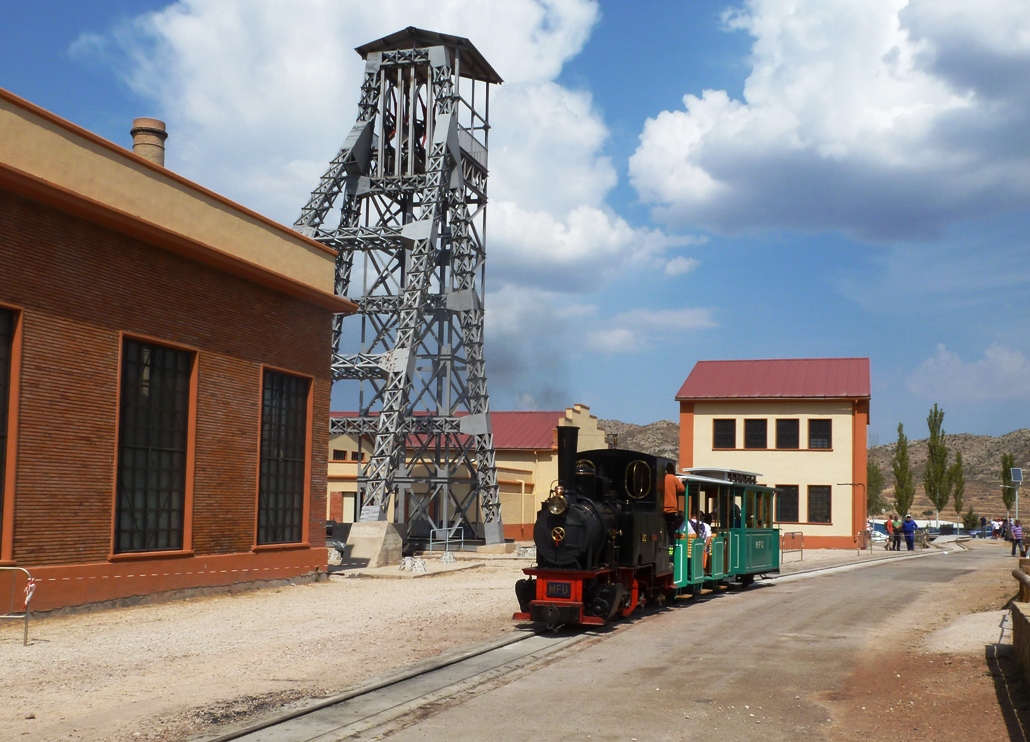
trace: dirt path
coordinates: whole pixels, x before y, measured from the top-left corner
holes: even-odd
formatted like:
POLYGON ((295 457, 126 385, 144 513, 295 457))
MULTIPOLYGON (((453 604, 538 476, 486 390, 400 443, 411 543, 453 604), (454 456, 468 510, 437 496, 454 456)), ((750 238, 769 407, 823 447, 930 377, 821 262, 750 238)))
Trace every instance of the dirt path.
POLYGON ((46 618, 31 625, 32 646, 22 647, 20 626, 10 622, 0 626, 0 696, 0 740, 181 740, 215 724, 304 697, 332 694, 375 675, 513 629, 514 582, 526 560, 488 562, 478 568, 437 577, 414 579, 348 579, 46 618))
MULTIPOLYGON (((1030 740, 1030 700, 1011 650, 1011 626, 1006 606, 1016 593, 1015 582, 1008 572, 1018 564, 1014 558, 989 571, 971 571, 952 582, 920 594, 909 609, 881 625, 871 639, 866 656, 850 676, 843 691, 825 699, 834 719, 834 738, 842 740, 904 742, 914 739, 941 740, 1030 740)), ((1008 552, 1008 543, 976 542, 971 547, 998 553, 1003 558, 1008 552)), ((912 594, 907 585, 898 585, 898 597, 912 594)))
MULTIPOLYGON (((513 629, 514 583, 530 559, 484 559, 473 569, 416 579, 346 579, 44 618, 31 624, 32 646, 22 647, 20 624, 0 623, 0 693, 7 700, 0 707, 0 740, 185 740, 225 723, 300 699, 334 694, 376 675, 513 629)), ((939 616, 926 630, 914 633, 901 624, 881 626, 867 665, 852 676, 846 698, 827 699, 843 739, 902 739, 913 728, 898 726, 898 736, 883 736, 883 713, 905 720, 941 717, 949 706, 958 721, 945 727, 974 735, 984 729, 1005 730, 1005 720, 983 728, 978 717, 984 704, 997 709, 998 678, 1012 670, 1005 659, 992 663, 982 646, 943 653, 921 643, 933 637, 945 642, 957 619, 973 611, 1000 610, 1014 591, 1011 578, 984 584, 981 576, 967 575, 946 591, 920 597, 920 613, 939 616), (908 647, 895 655, 906 670, 900 678, 885 677, 876 647, 908 647)), ((872 558, 849 551, 810 551, 790 558, 783 568, 786 573, 872 558)), ((397 576, 393 570, 382 570, 380 576, 397 576)), ((931 733, 923 738, 948 739, 931 733)))

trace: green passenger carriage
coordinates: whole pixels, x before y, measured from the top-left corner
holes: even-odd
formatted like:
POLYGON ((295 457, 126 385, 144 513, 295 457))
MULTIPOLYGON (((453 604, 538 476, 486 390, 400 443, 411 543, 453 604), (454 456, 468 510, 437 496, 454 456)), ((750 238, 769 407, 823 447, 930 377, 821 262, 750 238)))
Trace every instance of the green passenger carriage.
POLYGON ((705 560, 705 545, 702 539, 686 534, 687 524, 676 534, 673 550, 673 583, 678 592, 690 592, 693 587, 709 582, 733 579, 749 585, 757 574, 779 572, 780 531, 773 524, 775 489, 757 483, 757 474, 729 469, 693 468, 678 476, 685 486, 686 512, 691 520, 694 513, 711 515, 712 538, 708 546, 709 556, 705 560))

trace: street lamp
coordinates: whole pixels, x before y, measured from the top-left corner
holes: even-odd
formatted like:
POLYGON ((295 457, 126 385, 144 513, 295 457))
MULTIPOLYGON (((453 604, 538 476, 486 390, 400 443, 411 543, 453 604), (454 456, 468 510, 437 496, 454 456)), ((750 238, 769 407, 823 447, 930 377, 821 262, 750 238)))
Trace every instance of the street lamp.
MULTIPOLYGON (((838 486, 848 486, 852 487, 859 486, 863 487, 863 495, 866 500, 866 510, 868 511, 868 505, 866 493, 866 484, 862 482, 849 482, 847 483, 837 483, 838 486)), ((856 543, 858 546, 858 552, 860 555, 861 549, 860 542, 857 540, 860 532, 856 532, 856 543)), ((868 541, 870 554, 872 554, 872 544, 871 533, 868 541)), ((867 522, 867 527, 866 531, 868 531, 868 513, 867 511, 866 516, 867 522)))
POLYGON ((1017 520, 1019 517, 1018 513, 1019 493, 1019 485, 1001 485, 1001 489, 1011 489, 1015 490, 1014 509, 1014 516, 1013 520, 1017 520))

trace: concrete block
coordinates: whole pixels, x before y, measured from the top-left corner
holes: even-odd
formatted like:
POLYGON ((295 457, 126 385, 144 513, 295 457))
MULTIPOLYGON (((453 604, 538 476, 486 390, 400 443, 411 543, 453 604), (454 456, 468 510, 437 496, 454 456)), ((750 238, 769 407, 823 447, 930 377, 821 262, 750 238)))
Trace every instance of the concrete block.
POLYGON ((381 567, 400 564, 403 548, 403 541, 393 523, 383 521, 361 522, 352 524, 347 541, 349 559, 368 559, 367 567, 381 567))
POLYGON ((516 546, 513 542, 504 542, 500 543, 488 544, 478 546, 476 550, 478 553, 491 554, 511 554, 515 552, 516 546))

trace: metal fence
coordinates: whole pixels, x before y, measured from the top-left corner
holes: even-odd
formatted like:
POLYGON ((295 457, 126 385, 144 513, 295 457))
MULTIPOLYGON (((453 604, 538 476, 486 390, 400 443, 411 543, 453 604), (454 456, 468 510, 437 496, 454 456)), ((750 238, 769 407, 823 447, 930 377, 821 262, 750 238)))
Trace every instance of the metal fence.
POLYGON ((0 587, 6 587, 5 583, 10 582, 10 596, 6 612, 0 615, 0 619, 23 621, 23 643, 26 647, 29 643, 29 624, 31 613, 29 606, 36 587, 37 582, 26 569, 19 567, 0 567, 0 587))
POLYGON ((452 547, 456 546, 459 551, 464 550, 464 528, 459 525, 443 528, 431 529, 428 551, 433 552, 435 546, 443 546, 445 551, 449 551, 452 547))
POLYGON ((781 535, 781 563, 784 554, 797 552, 800 553, 800 559, 803 560, 803 532, 786 532, 781 535))

